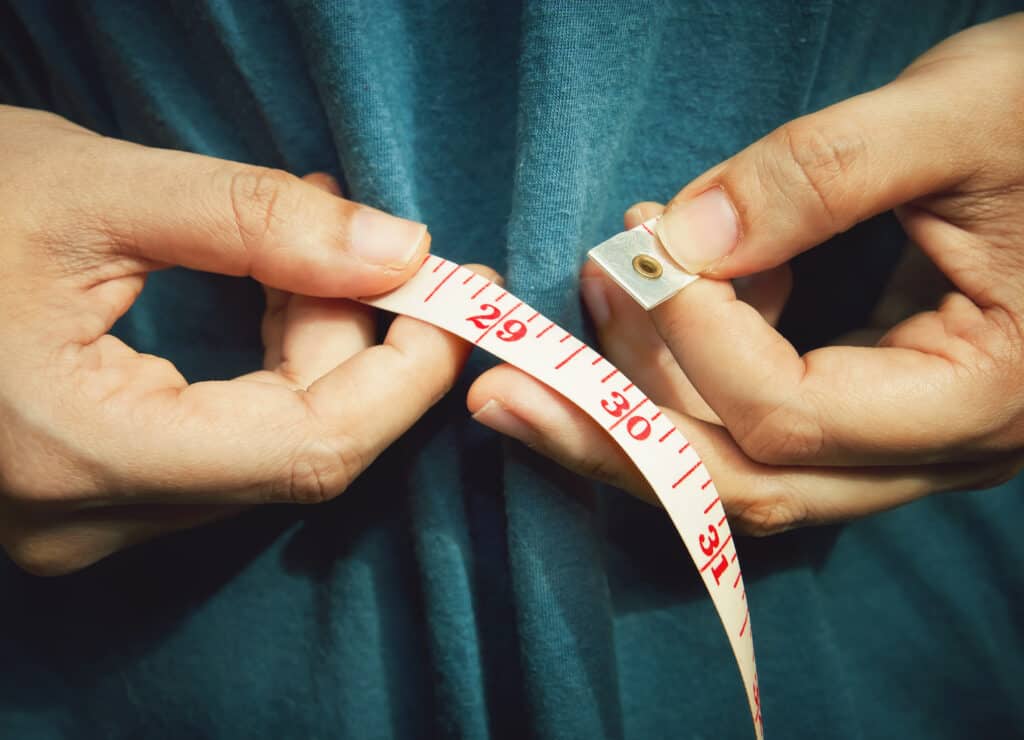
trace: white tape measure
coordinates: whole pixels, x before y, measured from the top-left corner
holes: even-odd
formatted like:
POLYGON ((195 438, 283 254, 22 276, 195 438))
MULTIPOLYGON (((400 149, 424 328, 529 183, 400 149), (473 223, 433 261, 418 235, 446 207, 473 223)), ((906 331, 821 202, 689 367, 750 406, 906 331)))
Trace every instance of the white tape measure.
MULTIPOLYGON (((740 565, 723 507, 713 483, 694 448, 642 392, 599 353, 496 284, 466 268, 430 254, 416 275, 395 291, 362 301, 372 306, 419 319, 466 339, 536 378, 564 396, 601 424, 641 471, 666 509, 705 583, 729 639, 743 679, 758 740, 764 737, 750 620, 740 565)), ((665 256, 647 223, 619 235, 592 250, 591 256, 646 309, 661 302, 697 278, 680 270, 665 256)))

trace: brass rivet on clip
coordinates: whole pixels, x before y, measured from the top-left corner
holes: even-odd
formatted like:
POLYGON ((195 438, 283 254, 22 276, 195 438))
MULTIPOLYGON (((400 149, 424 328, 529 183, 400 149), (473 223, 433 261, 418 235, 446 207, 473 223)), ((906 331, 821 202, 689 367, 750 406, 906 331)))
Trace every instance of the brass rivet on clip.
POLYGON ((633 258, 632 263, 634 271, 644 278, 651 279, 655 279, 659 277, 663 274, 663 268, 660 262, 652 256, 645 254, 638 254, 633 258))

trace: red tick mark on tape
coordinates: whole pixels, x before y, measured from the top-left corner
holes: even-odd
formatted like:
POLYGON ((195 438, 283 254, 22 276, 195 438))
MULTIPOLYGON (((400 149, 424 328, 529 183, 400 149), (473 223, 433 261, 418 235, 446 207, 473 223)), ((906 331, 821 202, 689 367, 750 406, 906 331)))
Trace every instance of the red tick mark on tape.
POLYGON ((496 303, 500 302, 503 298, 507 296, 507 291, 503 291, 498 297, 494 299, 495 304, 496 303))
POLYGON ((681 454, 683 453, 690 447, 690 443, 687 441, 677 452, 677 454, 681 454))
POLYGON ((719 497, 716 497, 704 510, 703 514, 707 515, 716 504, 719 503, 720 499, 719 497))
POLYGON ((672 488, 675 488, 685 481, 703 462, 699 461, 681 476, 672 486, 672 488))
POLYGON ((559 343, 563 343, 569 339, 571 338, 571 334, 567 333, 559 340, 559 343))
POLYGON ((477 278, 477 273, 470 272, 469 276, 464 280, 462 284, 464 285, 468 285, 476 276, 477 278))
POLYGON ((742 624, 739 634, 742 637, 746 630, 749 620, 749 611, 747 611, 742 624))
POLYGON ((651 230, 646 224, 647 223, 643 223, 644 224, 641 224, 642 228, 651 236, 655 236, 655 235, 651 230))
POLYGON ((554 323, 551 323, 541 331, 537 336, 538 339, 542 337, 545 334, 552 328, 555 326, 554 323))
POLYGON ((743 574, 739 573, 738 573, 735 579, 732 587, 737 588, 741 580, 743 574))
POLYGON ((592 361, 591 366, 595 366, 601 362, 605 359, 601 356, 599 355, 592 361))
POLYGON ((659 443, 661 443, 668 439, 676 430, 675 427, 672 427, 663 435, 658 439, 659 443))
POLYGON ((712 483, 712 479, 708 478, 701 486, 701 490, 705 490, 712 483))
POLYGON ((534 320, 540 315, 539 312, 534 311, 534 314, 529 317, 526 321, 526 323, 530 323, 534 320))
POLYGON ((470 298, 475 300, 475 299, 491 285, 493 285, 492 281, 487 281, 484 285, 475 292, 470 298))
POLYGON ((616 369, 614 369, 600 380, 602 384, 606 382, 620 372, 616 369))
POLYGON ((445 263, 445 259, 441 259, 439 263, 433 268, 432 273, 436 273, 445 263))
POLYGON ((721 527, 726 521, 728 516, 724 515, 723 515, 719 521, 717 526, 721 527))
POLYGON ((578 348, 567 357, 555 366, 555 370, 559 370, 565 366, 574 358, 581 352, 585 349, 586 345, 582 345, 578 348))
POLYGON ((461 267, 460 265, 456 265, 453 270, 450 271, 424 299, 424 303, 428 302, 440 289, 461 267))

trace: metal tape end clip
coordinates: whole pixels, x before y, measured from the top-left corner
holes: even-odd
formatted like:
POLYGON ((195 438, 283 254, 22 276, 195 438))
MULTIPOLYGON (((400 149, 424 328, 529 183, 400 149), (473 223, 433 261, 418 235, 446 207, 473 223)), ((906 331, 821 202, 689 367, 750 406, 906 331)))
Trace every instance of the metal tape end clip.
POLYGON ((620 286, 646 310, 650 310, 698 279, 698 276, 685 271, 671 259, 653 233, 656 217, 628 231, 620 233, 591 249, 588 254, 616 284, 620 286))

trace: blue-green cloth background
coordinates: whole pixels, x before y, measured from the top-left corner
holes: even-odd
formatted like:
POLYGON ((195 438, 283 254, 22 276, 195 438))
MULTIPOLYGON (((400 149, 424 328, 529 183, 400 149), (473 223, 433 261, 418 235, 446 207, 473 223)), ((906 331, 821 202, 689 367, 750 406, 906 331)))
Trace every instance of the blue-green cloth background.
MULTIPOLYGON (((474 356, 463 383, 335 502, 312 508, 275 506, 131 550, 71 577, 41 581, 0 560, 0 738, 598 738, 747 738, 750 723, 736 668, 702 587, 664 514, 613 491, 596 488, 467 420, 464 390, 488 360, 474 356)), ((622 210, 638 199, 667 199, 688 180, 788 119, 890 80, 918 53, 961 28, 1022 6, 1020 2, 838 0, 511 2, 365 0, 112 2, 0 1, 0 94, 5 102, 51 109, 111 136, 305 172, 324 169, 341 177, 351 198, 429 223, 435 252, 453 260, 489 263, 506 274, 510 289, 574 331, 584 331, 575 278, 586 249, 619 229, 622 210)), ((770 738, 941 738, 1021 736, 1024 719, 1024 555, 1021 480, 990 492, 939 496, 854 524, 741 542, 770 738)), ((249 281, 172 270, 154 275, 117 332, 134 347, 172 358, 190 378, 228 377, 259 365, 260 290, 249 281)), ((787 329, 803 347, 863 321, 903 238, 894 223, 881 218, 802 258, 787 329)))

